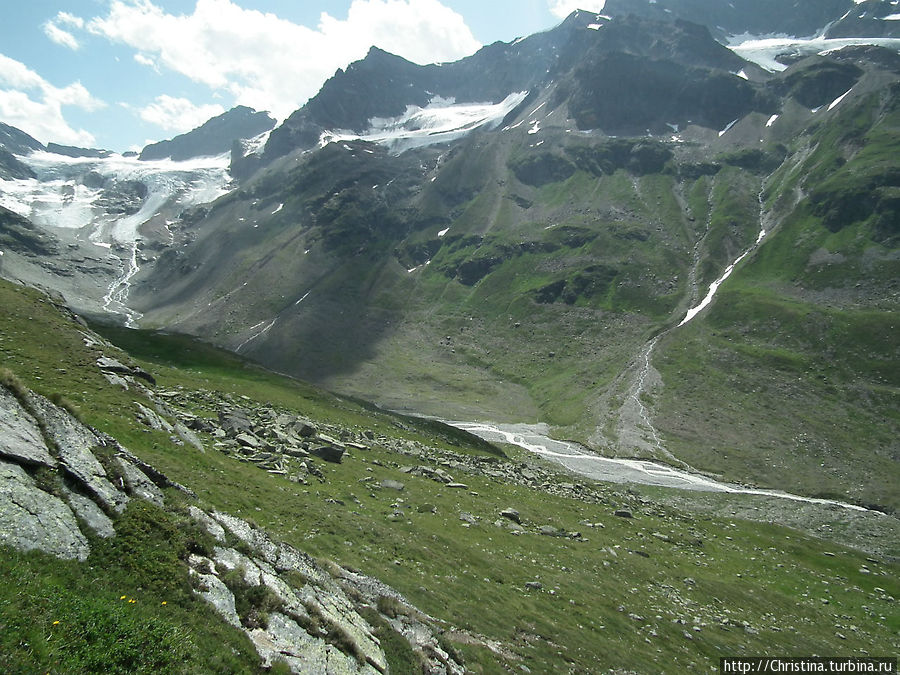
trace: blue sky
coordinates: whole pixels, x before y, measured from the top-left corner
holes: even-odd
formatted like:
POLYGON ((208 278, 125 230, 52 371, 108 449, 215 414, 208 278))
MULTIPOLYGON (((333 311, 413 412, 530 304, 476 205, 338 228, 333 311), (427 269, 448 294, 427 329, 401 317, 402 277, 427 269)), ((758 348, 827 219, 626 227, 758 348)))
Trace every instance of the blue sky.
POLYGON ((9 3, 0 26, 0 121, 19 127, 39 140, 124 151, 179 134, 238 104, 272 111, 279 120, 303 104, 336 69, 362 57, 373 44, 418 63, 457 60, 494 41, 506 41, 553 27, 575 8, 601 10, 603 0, 41 0, 9 3))

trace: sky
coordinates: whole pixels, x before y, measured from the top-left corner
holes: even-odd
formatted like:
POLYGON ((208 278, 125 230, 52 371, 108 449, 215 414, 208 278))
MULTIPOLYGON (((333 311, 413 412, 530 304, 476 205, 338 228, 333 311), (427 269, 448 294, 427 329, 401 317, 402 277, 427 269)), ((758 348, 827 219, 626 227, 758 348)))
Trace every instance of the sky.
POLYGON ((102 148, 122 152, 183 133, 238 104, 269 111, 280 121, 306 102, 336 70, 364 57, 372 44, 420 64, 458 60, 485 45, 551 29, 577 8, 599 12, 606 0, 21 0, 4 6, 4 19, 0 27, 0 120, 28 133, 41 142, 102 148))

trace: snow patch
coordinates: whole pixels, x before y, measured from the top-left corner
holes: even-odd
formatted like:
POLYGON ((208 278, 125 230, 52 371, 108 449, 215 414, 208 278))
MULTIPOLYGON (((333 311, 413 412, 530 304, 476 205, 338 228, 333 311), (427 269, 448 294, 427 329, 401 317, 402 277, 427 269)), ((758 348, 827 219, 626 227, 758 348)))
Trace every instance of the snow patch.
MULTIPOLYGON (((526 97, 527 92, 517 92, 509 95, 500 103, 469 103, 457 104, 454 99, 434 97, 426 107, 409 106, 403 115, 393 118, 373 118, 369 120, 369 129, 360 135, 343 129, 324 132, 319 144, 325 145, 330 142, 340 142, 360 139, 389 146, 393 152, 401 152, 408 149, 452 141, 462 137, 478 127, 494 127, 526 97)), ((344 142, 344 147, 349 148, 344 142)))
POLYGON ((445 229, 444 229, 439 232, 437 236, 440 238, 444 237, 446 235, 450 228, 449 227, 445 229))
POLYGON ((836 107, 852 90, 852 88, 835 99, 828 107, 827 110, 829 111, 836 107))
POLYGON ((749 76, 747 74, 744 69, 743 69, 734 74, 737 76, 745 80, 749 80, 749 76))
POLYGON ((739 120, 735 119, 726 126, 725 128, 718 132, 718 136, 721 137, 727 133, 739 120))
POLYGON ((773 114, 768 120, 766 124, 767 128, 772 126, 777 119, 779 118, 779 114, 773 114))
POLYGON ((271 129, 250 139, 242 140, 241 145, 244 156, 253 155, 258 155, 262 153, 271 133, 271 129))
POLYGON ((284 203, 280 203, 278 206, 270 215, 274 215, 281 211, 284 207, 284 203))

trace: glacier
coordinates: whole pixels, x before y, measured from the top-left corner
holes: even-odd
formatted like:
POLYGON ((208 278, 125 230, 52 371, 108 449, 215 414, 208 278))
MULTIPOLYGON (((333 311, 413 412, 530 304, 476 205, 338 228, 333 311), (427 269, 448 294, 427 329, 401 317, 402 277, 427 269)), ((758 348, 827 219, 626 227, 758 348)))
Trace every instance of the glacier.
POLYGON ((434 96, 426 107, 408 106, 403 115, 391 118, 373 118, 369 120, 369 127, 363 134, 345 130, 334 130, 323 132, 320 141, 320 145, 336 142, 363 140, 387 146, 391 152, 399 153, 412 148, 448 142, 458 139, 480 127, 494 128, 526 98, 528 92, 514 92, 498 103, 458 103, 454 100, 434 96))

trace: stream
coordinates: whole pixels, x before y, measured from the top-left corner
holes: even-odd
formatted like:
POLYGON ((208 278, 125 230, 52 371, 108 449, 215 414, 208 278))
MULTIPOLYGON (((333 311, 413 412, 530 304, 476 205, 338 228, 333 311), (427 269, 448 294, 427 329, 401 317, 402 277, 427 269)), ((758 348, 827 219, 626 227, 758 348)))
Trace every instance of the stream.
POLYGON ((834 506, 856 511, 883 514, 857 505, 832 500, 801 496, 774 490, 761 489, 720 482, 701 474, 688 472, 646 460, 622 459, 603 457, 574 442, 556 440, 547 436, 548 428, 542 424, 496 424, 481 422, 445 421, 450 425, 473 434, 489 442, 498 442, 516 445, 540 456, 545 457, 586 478, 615 483, 631 483, 687 490, 765 496, 807 503, 834 506))

